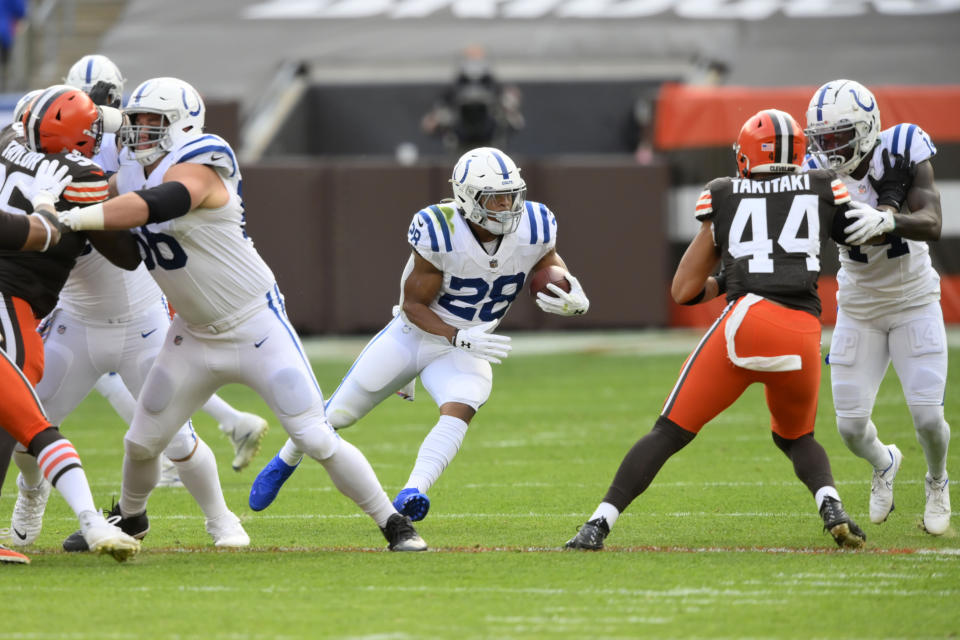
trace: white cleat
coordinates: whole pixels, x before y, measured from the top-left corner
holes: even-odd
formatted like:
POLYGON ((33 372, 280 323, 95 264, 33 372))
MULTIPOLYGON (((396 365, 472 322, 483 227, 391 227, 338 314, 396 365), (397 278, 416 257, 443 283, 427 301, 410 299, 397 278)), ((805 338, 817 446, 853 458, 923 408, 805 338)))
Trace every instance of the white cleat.
POLYGON ((889 464, 882 470, 874 470, 872 480, 869 504, 869 514, 871 522, 875 524, 880 524, 886 521, 889 515, 894 509, 893 483, 903 461, 903 455, 896 445, 889 445, 887 449, 890 457, 889 464))
POLYGON ((182 487, 183 483, 179 477, 176 465, 168 458, 165 455, 161 457, 161 472, 157 487, 182 487))
POLYGON ((934 479, 928 473, 925 477, 925 485, 926 503, 923 521, 925 530, 932 535, 943 535, 949 527, 950 523, 951 510, 949 492, 949 479, 945 473, 942 478, 934 479))
POLYGON ((119 562, 123 562, 137 554, 140 549, 140 541, 128 535, 115 525, 107 522, 101 513, 90 511, 82 512, 79 517, 82 535, 90 551, 111 556, 119 562))
POLYGON ((43 517, 48 498, 51 491, 51 485, 46 479, 42 479, 39 486, 32 488, 26 487, 22 474, 18 474, 17 480, 18 494, 11 519, 10 540, 14 546, 24 546, 32 544, 38 537, 42 529, 43 517))
POLYGON ((250 542, 250 538, 242 526, 241 522, 237 516, 231 512, 228 512, 213 519, 206 520, 206 529, 213 539, 216 547, 229 548, 240 548, 249 546, 250 542))
POLYGON ((259 451, 263 437, 267 433, 269 426, 266 420, 254 414, 241 412, 239 420, 230 428, 225 425, 220 426, 221 431, 228 435, 235 450, 235 457, 232 462, 232 467, 235 471, 239 471, 247 467, 259 451))

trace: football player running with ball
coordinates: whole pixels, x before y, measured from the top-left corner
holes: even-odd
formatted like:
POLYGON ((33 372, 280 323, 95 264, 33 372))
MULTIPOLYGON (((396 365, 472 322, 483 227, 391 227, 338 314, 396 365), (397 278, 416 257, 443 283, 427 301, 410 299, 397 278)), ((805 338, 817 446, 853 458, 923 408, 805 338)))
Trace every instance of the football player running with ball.
MULTIPOLYGON (((726 292, 727 306, 687 359, 653 429, 632 447, 621 463, 602 502, 566 548, 598 551, 620 514, 647 488, 664 463, 693 439, 702 427, 732 404, 752 383, 764 384, 774 442, 792 462, 795 473, 813 495, 825 528, 842 548, 860 548, 866 536, 843 510, 826 452, 813 436, 820 379, 820 301, 817 291, 821 248, 829 236, 842 242, 850 198, 842 181, 831 171, 820 170, 800 173, 807 141, 800 126, 788 113, 768 108, 745 121, 735 146, 739 176, 711 180, 699 197, 694 214, 702 225, 684 254, 674 276, 671 294, 679 304, 696 304, 726 292), (719 276, 710 276, 719 264, 723 265, 719 276)), ((880 218, 880 211, 863 208, 863 220, 880 218)))
MULTIPOLYGON (((567 270, 556 250, 557 228, 555 217, 546 205, 525 200, 526 186, 515 163, 499 149, 483 147, 466 152, 456 164, 450 181, 454 198, 423 208, 413 216, 406 238, 413 251, 403 272, 400 306, 392 321, 369 342, 327 403, 327 416, 336 429, 349 427, 389 396, 410 386, 418 377, 439 408, 439 418, 422 443, 405 488, 395 497, 394 507, 415 521, 423 519, 431 506, 427 493, 459 450, 472 418, 490 395, 492 384, 492 363, 498 363, 510 352, 509 337, 492 333, 533 273, 552 265, 567 270)), ((256 511, 268 507, 303 455, 291 439, 257 477, 250 492, 250 507, 256 511)), ((535 301, 542 310, 564 316, 582 315, 590 305, 576 277, 565 274, 571 290, 567 292, 551 282, 535 301)))
POLYGON ((838 274, 838 313, 829 353, 832 390, 838 429, 847 447, 874 467, 869 504, 870 522, 882 524, 894 508, 893 483, 904 457, 896 445, 881 442, 871 416, 879 387, 891 360, 900 382, 926 462, 924 526, 928 533, 939 536, 948 530, 951 512, 946 461, 951 430, 943 415, 948 364, 946 334, 940 302, 940 278, 931 263, 927 241, 940 239, 942 210, 931 161, 937 150, 926 133, 915 124, 902 123, 881 132, 879 107, 871 91, 855 81, 840 79, 826 83, 812 96, 807 113, 807 134, 811 144, 807 168, 829 167, 839 173, 853 199, 875 206, 884 213, 878 221, 861 223, 858 246, 839 247, 840 267, 838 274))
POLYGON ((132 535, 147 529, 146 503, 159 478, 160 456, 184 423, 222 384, 245 383, 263 397, 296 444, 326 469, 337 488, 372 517, 394 551, 422 551, 427 547, 408 520, 396 512, 363 453, 339 437, 326 420, 322 395, 296 332, 286 316, 283 300, 273 274, 244 231, 244 211, 240 196, 240 173, 232 148, 219 136, 203 133, 205 105, 193 86, 177 78, 154 78, 136 86, 123 113, 130 120, 121 130, 120 170, 111 179, 112 188, 120 195, 101 204, 62 213, 61 222, 72 229, 135 229, 146 255, 143 261, 177 312, 139 395, 134 417, 125 437, 122 491, 118 506, 119 526, 132 535))

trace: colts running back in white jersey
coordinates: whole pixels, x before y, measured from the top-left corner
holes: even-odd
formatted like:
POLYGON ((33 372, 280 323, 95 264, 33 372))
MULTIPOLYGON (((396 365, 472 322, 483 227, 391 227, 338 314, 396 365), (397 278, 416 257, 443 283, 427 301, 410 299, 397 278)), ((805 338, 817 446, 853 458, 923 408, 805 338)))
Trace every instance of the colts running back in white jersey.
MULTIPOLYGON (((889 243, 878 245, 865 245, 853 247, 839 246, 841 270, 838 274, 838 301, 846 313, 855 318, 866 319, 883 316, 900 309, 906 304, 912 307, 940 300, 940 277, 932 267, 927 242, 899 238, 894 234, 889 243)), ((882 153, 885 148, 889 153, 903 155, 909 148, 911 161, 920 163, 936 155, 936 148, 927 134, 918 125, 903 123, 882 131, 879 143, 872 152, 868 174, 858 181, 847 175, 841 175, 853 200, 876 206, 878 196, 868 177, 879 179, 883 173, 882 153)), ((808 155, 804 163, 805 168, 819 168, 816 156, 808 155)))
POLYGON ((184 142, 163 157, 148 178, 130 150, 125 148, 121 153, 117 184, 120 193, 158 186, 169 168, 179 163, 193 163, 207 165, 215 169, 229 192, 229 203, 218 209, 196 209, 181 217, 140 227, 136 230, 145 264, 177 312, 188 324, 202 326, 217 324, 227 325, 240 320, 262 304, 275 282, 274 274, 262 259, 245 233, 244 211, 240 195, 240 174, 233 150, 221 137, 205 134, 184 142))
MULTIPOLYGON (((535 264, 556 246, 557 224, 553 213, 543 204, 527 201, 517 232, 503 235, 496 253, 488 254, 470 229, 469 224, 450 202, 428 206, 414 215, 408 233, 408 242, 415 251, 445 274, 441 290, 429 307, 445 322, 460 329, 496 320, 500 320, 523 289, 529 273, 535 264)), ((403 282, 413 267, 410 261, 402 277, 403 282)))

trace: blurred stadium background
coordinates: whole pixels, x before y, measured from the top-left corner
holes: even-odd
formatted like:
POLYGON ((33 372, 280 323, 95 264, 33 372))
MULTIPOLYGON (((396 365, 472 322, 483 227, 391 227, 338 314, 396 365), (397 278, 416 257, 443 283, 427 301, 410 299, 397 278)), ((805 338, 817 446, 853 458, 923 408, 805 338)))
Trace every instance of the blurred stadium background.
MULTIPOLYGON (((745 117, 765 106, 784 108, 803 123, 806 104, 817 85, 840 76, 857 80, 875 90, 884 127, 908 120, 925 128, 939 148, 934 163, 944 209, 943 237, 933 248, 934 263, 943 277, 943 307, 949 323, 960 321, 960 0, 164 0, 29 0, 27 17, 18 25, 0 108, 6 119, 22 92, 61 81, 72 62, 88 52, 109 55, 127 77, 127 93, 146 78, 172 74, 191 82, 207 100, 207 129, 228 139, 240 155, 250 234, 276 273, 292 319, 304 335, 359 333, 381 327, 397 297, 399 272, 408 254, 405 231, 413 212, 448 195, 447 177, 457 154, 421 129, 421 119, 451 83, 465 49, 482 46, 498 79, 520 90, 525 125, 503 145, 523 169, 531 199, 549 204, 560 221, 559 250, 589 292, 594 306, 586 317, 564 321, 540 315, 524 295, 505 322, 505 329, 627 329, 701 325, 715 314, 717 303, 687 310, 670 302, 669 278, 694 229, 691 206, 705 181, 735 171, 730 145, 745 117)), ((825 256, 822 286, 826 324, 834 319, 836 252, 825 256)))

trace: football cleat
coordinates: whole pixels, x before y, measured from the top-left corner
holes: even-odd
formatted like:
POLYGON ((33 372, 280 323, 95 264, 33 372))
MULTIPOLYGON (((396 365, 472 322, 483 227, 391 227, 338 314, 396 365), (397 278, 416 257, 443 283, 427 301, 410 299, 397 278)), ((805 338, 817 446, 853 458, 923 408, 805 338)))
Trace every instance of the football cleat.
POLYGON ((259 451, 264 436, 269 428, 267 421, 254 414, 241 412, 239 420, 234 424, 232 429, 220 424, 220 429, 229 436, 235 451, 235 456, 232 462, 232 467, 235 471, 239 471, 247 467, 259 451))
POLYGON ((16 546, 24 546, 32 544, 38 537, 42 528, 44 512, 51 489, 51 485, 46 479, 42 479, 40 485, 34 488, 27 488, 22 474, 18 474, 17 480, 18 496, 12 513, 10 535, 11 543, 16 546))
POLYGON ((90 551, 110 555, 119 562, 123 562, 138 553, 140 549, 140 541, 124 532, 117 526, 104 518, 102 514, 94 511, 85 511, 79 515, 83 540, 90 551))
MULTIPOLYGON (((140 540, 144 538, 150 529, 149 522, 145 511, 140 514, 126 518, 121 517, 119 504, 115 504, 107 516, 106 522, 119 528, 122 532, 135 539, 140 540)), ((68 536, 62 544, 64 550, 70 552, 83 552, 91 550, 82 529, 68 536)))
POLYGON ((381 531, 389 544, 387 548, 391 551, 403 552, 410 551, 414 552, 427 550, 427 544, 419 535, 415 529, 409 517, 396 513, 390 516, 381 531))
POLYGON ((11 564, 30 564, 30 559, 25 555, 10 549, 0 544, 0 563, 11 564))
POLYGON ((943 535, 949 527, 950 523, 951 510, 949 492, 949 480, 946 474, 940 479, 934 479, 928 473, 925 477, 925 486, 926 502, 923 520, 925 530, 932 535, 943 535))
POLYGON ((430 501, 427 495, 421 492, 416 488, 405 488, 399 492, 393 502, 393 506, 399 513, 408 517, 414 522, 423 520, 430 508, 430 501))
POLYGON ((876 524, 882 524, 894 509, 893 482, 904 457, 896 445, 889 445, 887 449, 890 456, 890 463, 884 470, 874 470, 872 479, 869 506, 870 521, 876 524))
POLYGON ((824 500, 820 508, 820 514, 824 524, 824 529, 832 535, 839 547, 843 548, 860 549, 864 544, 867 536, 859 527, 846 513, 840 501, 828 496, 824 500))
POLYGON ((216 547, 233 548, 247 547, 250 543, 250 538, 243 528, 240 519, 230 511, 218 517, 213 519, 207 519, 205 524, 206 529, 213 539, 216 547))
POLYGON ((161 471, 159 480, 156 487, 182 487, 183 483, 179 477, 176 465, 165 456, 161 456, 161 471))
POLYGON ((267 508, 276 498, 282 486, 292 474, 299 464, 294 466, 287 465, 278 454, 262 469, 252 484, 248 500, 249 506, 253 511, 260 511, 267 508))
POLYGON ((565 548, 569 549, 601 551, 604 547, 604 540, 610 534, 610 529, 605 518, 601 517, 589 521, 580 527, 577 534, 565 544, 565 548))

